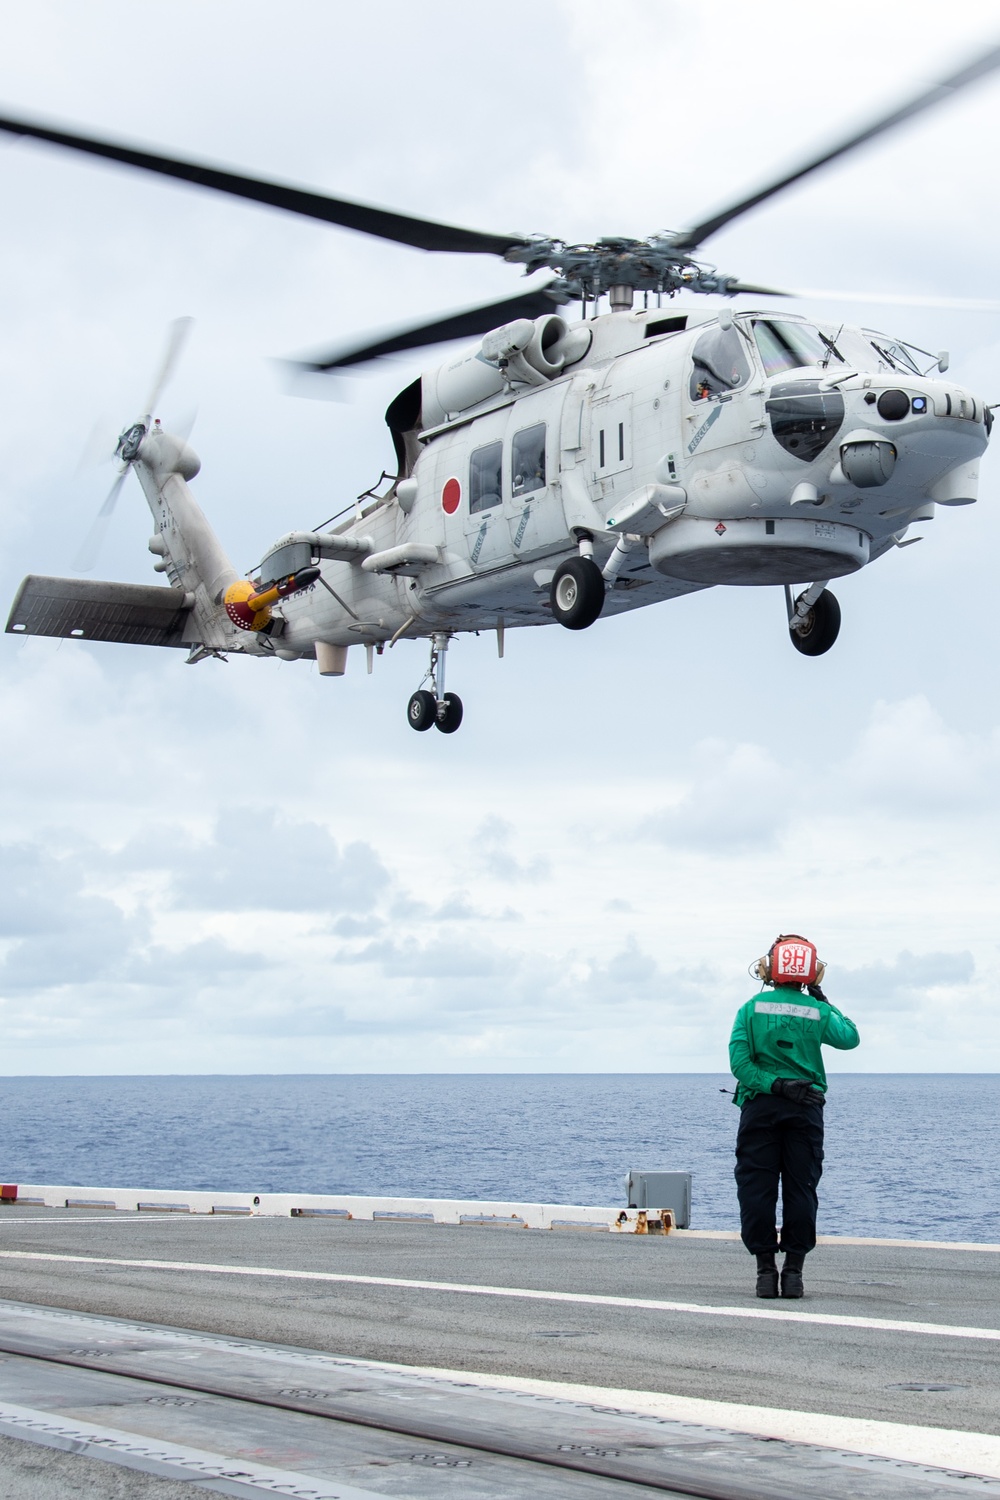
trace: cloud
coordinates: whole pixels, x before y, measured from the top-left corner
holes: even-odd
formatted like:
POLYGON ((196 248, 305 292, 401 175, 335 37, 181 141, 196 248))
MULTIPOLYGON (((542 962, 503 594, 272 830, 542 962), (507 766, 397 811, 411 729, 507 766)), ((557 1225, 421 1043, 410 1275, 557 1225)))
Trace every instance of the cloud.
POLYGON ((972 984, 976 976, 976 965, 972 953, 967 950, 952 953, 936 952, 916 954, 904 949, 892 963, 876 962, 854 968, 838 969, 836 973, 837 993, 847 999, 859 999, 875 1010, 912 1009, 916 1004, 929 1001, 939 991, 950 993, 972 984))
POLYGON ((2 850, 6 897, 0 905, 0 936, 12 940, 0 968, 0 991, 33 991, 66 984, 83 984, 99 979, 111 979, 120 975, 134 946, 149 940, 149 921, 145 915, 128 917, 111 899, 87 890, 88 868, 85 849, 76 848, 72 855, 57 857, 43 846, 23 844, 9 845, 2 850))
POLYGON ((751 743, 732 745, 710 740, 695 747, 691 758, 698 768, 675 803, 654 812, 642 826, 646 835, 669 846, 710 850, 715 854, 774 845, 784 831, 794 807, 794 792, 789 796, 787 767, 783 767, 765 747, 751 743))
POLYGON ((984 732, 964 732, 949 724, 923 693, 899 701, 876 701, 868 724, 845 762, 841 774, 845 791, 896 817, 911 818, 918 808, 921 819, 996 816, 993 790, 1000 775, 1000 731, 994 726, 984 732))
POLYGON ((547 857, 539 855, 527 861, 519 859, 512 850, 517 831, 512 823, 505 818, 493 815, 482 822, 473 834, 474 861, 479 872, 487 878, 506 884, 537 884, 547 879, 551 871, 551 863, 547 857))
POLYGON ((172 867, 175 873, 172 904, 179 908, 217 910, 322 911, 334 918, 345 913, 369 913, 389 882, 388 871, 372 847, 364 841, 352 841, 341 847, 322 824, 288 820, 272 808, 226 808, 220 813, 209 840, 196 840, 175 829, 152 830, 126 844, 116 862, 125 870, 172 867))
POLYGON ((387 979, 456 979, 485 978, 493 975, 507 967, 510 961, 495 949, 439 940, 425 944, 413 938, 402 942, 383 940, 370 943, 360 949, 340 951, 335 962, 348 965, 374 965, 387 979))

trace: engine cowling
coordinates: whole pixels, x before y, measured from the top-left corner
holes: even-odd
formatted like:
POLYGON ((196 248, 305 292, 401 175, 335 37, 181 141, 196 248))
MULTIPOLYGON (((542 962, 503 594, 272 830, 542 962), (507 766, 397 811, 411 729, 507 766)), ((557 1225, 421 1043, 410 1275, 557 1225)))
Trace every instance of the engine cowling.
POLYGON ((519 319, 485 335, 478 348, 458 355, 455 359, 422 377, 422 420, 425 428, 436 426, 453 414, 465 411, 512 385, 530 386, 543 384, 559 375, 565 366, 581 358, 590 346, 592 332, 584 327, 570 328, 562 318, 551 313, 534 320, 519 319))

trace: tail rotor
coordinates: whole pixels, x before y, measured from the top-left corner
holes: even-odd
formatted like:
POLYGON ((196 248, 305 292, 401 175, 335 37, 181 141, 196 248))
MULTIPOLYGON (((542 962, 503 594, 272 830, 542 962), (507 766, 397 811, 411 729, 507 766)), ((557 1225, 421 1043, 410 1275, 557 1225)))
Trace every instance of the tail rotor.
POLYGON ((145 403, 144 417, 127 428, 119 435, 114 457, 120 461, 121 466, 108 494, 77 552, 73 565, 75 572, 89 572, 95 566, 106 538, 122 487, 129 470, 138 458, 142 443, 152 425, 153 415, 177 365, 193 326, 193 318, 181 317, 171 322, 164 354, 145 403))

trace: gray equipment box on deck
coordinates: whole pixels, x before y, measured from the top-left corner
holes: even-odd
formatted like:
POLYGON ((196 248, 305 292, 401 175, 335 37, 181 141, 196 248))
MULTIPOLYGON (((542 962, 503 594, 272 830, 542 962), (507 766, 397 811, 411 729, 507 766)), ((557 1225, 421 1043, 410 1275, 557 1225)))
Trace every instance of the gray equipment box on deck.
POLYGON ((630 1170, 625 1179, 627 1207, 655 1213, 667 1208, 673 1212, 675 1227, 683 1229, 689 1227, 690 1215, 692 1174, 685 1172, 671 1172, 661 1171, 647 1172, 630 1170))

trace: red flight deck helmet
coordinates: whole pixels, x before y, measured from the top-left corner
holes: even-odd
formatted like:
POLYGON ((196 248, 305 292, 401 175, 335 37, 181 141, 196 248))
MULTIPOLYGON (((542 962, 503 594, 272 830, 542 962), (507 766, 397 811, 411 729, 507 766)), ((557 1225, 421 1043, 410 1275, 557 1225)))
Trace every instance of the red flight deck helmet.
POLYGON ((762 957, 753 968, 753 973, 765 983, 776 985, 792 985, 797 987, 821 983, 827 965, 818 959, 816 947, 807 939, 797 934, 783 934, 776 939, 766 956, 762 957))

